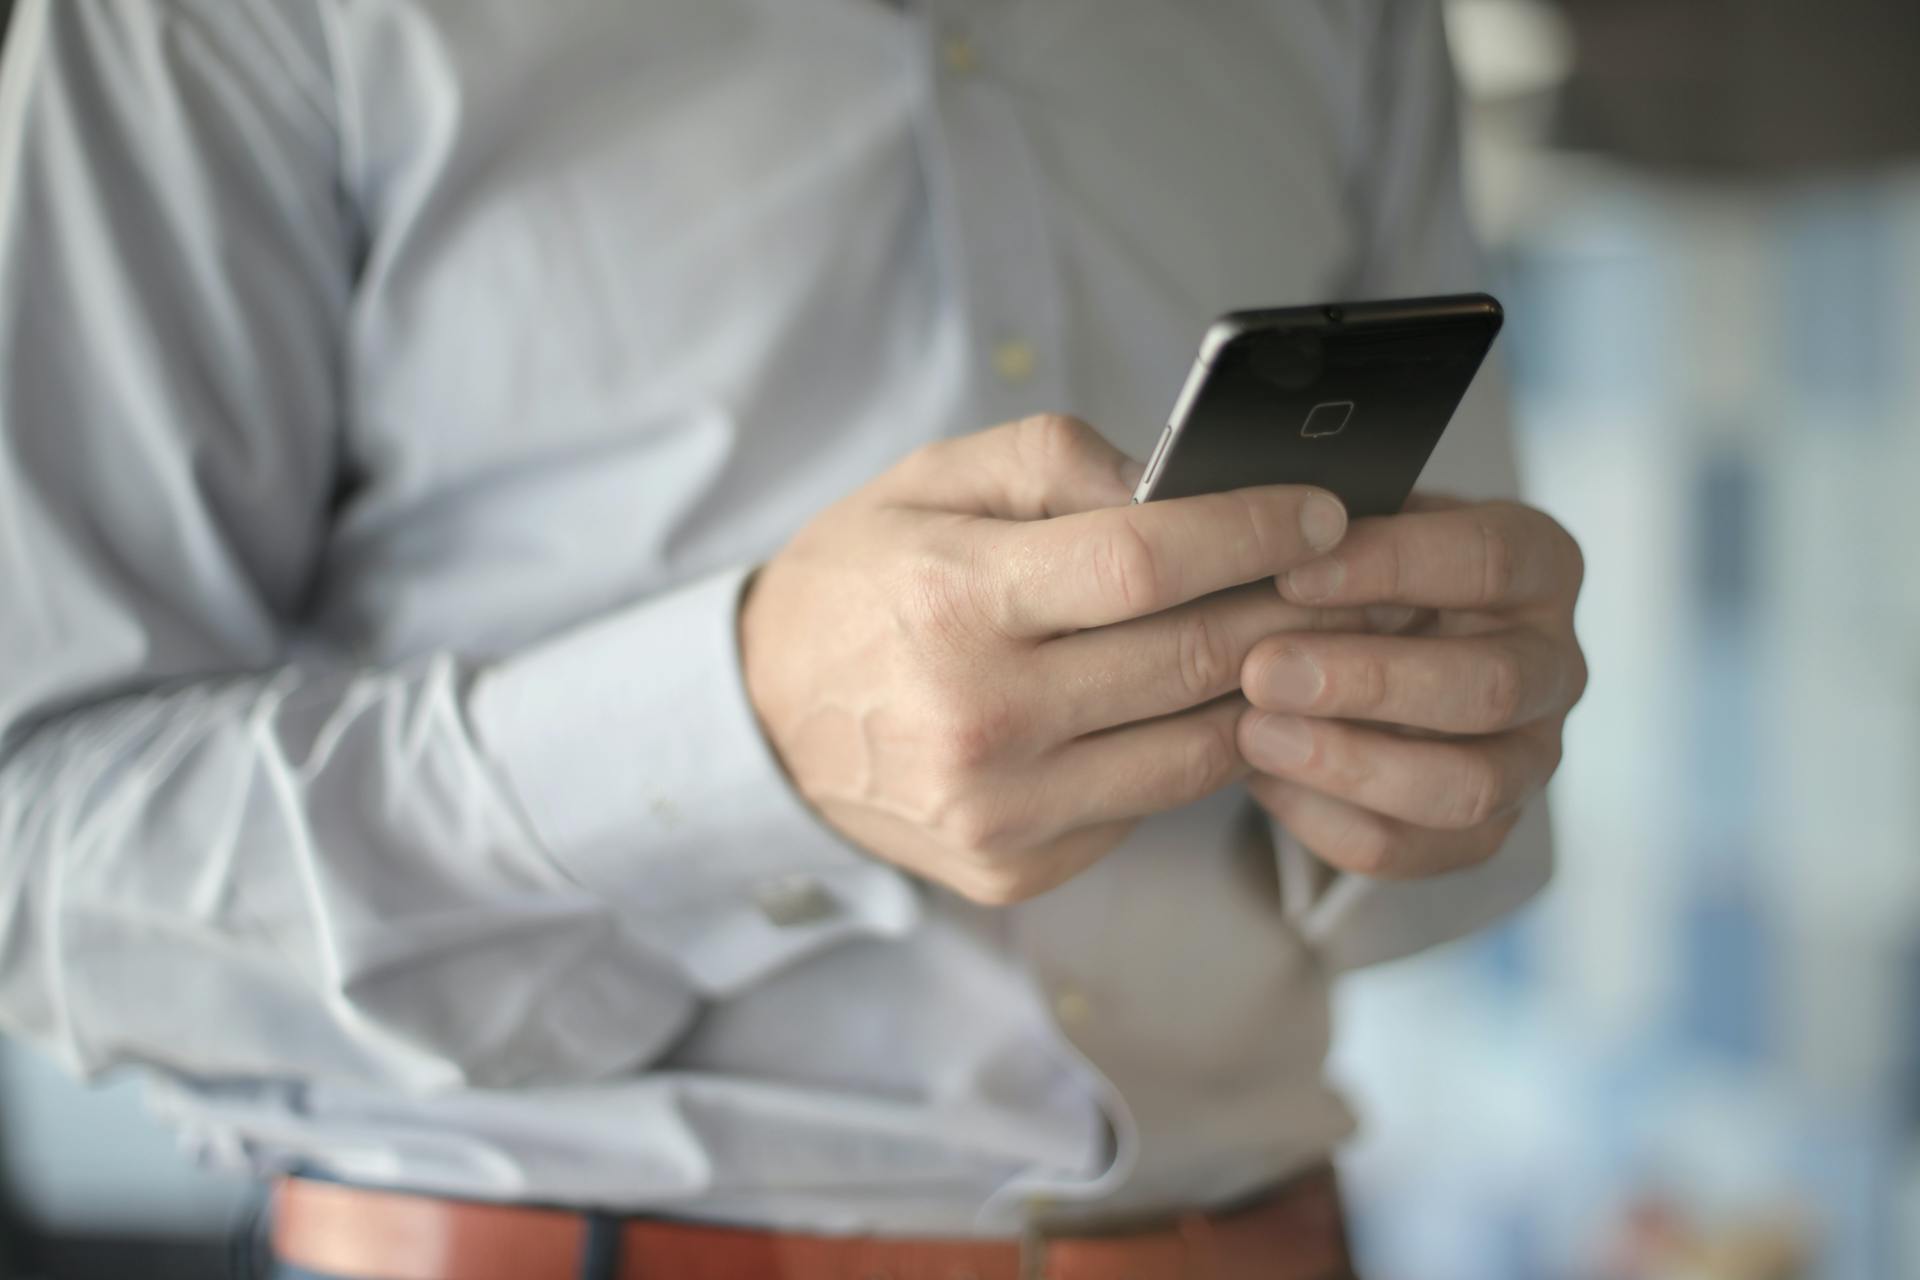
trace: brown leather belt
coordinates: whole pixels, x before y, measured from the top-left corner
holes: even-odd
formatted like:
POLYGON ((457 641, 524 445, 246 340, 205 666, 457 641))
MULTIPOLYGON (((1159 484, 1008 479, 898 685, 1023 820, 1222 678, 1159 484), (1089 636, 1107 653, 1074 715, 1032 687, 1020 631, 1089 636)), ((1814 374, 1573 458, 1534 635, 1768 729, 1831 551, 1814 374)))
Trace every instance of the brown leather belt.
POLYGON ((459 1201, 295 1178, 281 1179, 274 1192, 272 1238, 276 1258, 293 1266, 346 1280, 573 1280, 594 1274, 622 1280, 1349 1280, 1351 1272, 1337 1187, 1329 1169, 1291 1181, 1250 1206, 1224 1213, 1193 1213, 1156 1229, 1103 1235, 1041 1236, 1025 1241, 821 1236, 635 1218, 618 1219, 596 1239, 593 1218, 573 1211, 459 1201))

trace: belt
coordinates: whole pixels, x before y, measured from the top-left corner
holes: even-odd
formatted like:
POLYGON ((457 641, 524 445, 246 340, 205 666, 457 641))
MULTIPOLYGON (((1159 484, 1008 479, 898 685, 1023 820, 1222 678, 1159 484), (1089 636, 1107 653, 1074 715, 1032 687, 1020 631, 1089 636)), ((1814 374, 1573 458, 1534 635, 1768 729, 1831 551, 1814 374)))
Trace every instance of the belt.
POLYGON ((1352 1280, 1335 1177, 1325 1169, 1294 1179, 1250 1205, 1230 1211, 1187 1214, 1153 1228, 1097 1235, 1032 1235, 1025 1241, 828 1236, 640 1218, 613 1218, 565 1210, 462 1201, 288 1177, 277 1182, 273 1198, 272 1244, 277 1259, 295 1268, 352 1280, 1352 1280))

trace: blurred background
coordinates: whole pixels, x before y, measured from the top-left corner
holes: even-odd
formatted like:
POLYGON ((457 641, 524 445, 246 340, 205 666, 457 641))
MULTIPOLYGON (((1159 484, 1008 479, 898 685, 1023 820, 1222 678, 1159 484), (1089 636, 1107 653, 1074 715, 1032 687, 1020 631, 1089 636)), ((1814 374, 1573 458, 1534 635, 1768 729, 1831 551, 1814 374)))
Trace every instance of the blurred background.
POLYGON ((1345 1161, 1367 1259, 1377 1280, 1920 1278, 1920 474, 1920 4, 1754 0, 1462 0, 1449 6, 1449 32, 1470 94, 1469 177, 1510 319, 1506 338, 1530 494, 1581 538, 1590 568, 1578 625, 1594 673, 1554 788, 1561 867, 1550 894, 1499 932, 1347 984, 1339 1071, 1360 1102, 1365 1140, 1345 1161))
MULTIPOLYGON (((1906 0, 1450 0, 1449 27, 1471 99, 1467 136, 1473 195, 1509 314, 1506 343, 1532 496, 1580 536, 1590 564, 1580 628, 1594 673, 1555 786, 1561 865, 1554 889, 1496 933, 1347 982, 1338 1069, 1363 1117, 1363 1139, 1343 1160, 1366 1276, 1383 1280, 1920 1280, 1920 568, 1920 121, 1920 4, 1906 0)), ((28 1050, 0 1044, 0 1268, 12 1275, 216 1274, 228 1230, 251 1203, 245 1184, 199 1172, 143 1110, 132 1083, 83 1092, 28 1050)))

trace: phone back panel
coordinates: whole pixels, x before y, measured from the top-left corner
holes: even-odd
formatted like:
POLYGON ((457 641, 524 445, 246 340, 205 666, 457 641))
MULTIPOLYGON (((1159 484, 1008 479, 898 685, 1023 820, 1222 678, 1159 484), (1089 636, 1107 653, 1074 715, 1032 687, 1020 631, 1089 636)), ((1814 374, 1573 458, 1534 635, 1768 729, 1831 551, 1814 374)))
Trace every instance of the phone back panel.
POLYGON ((1139 488, 1136 501, 1176 497, 1264 484, 1315 484, 1340 496, 1353 518, 1400 510, 1501 326, 1500 304, 1484 294, 1457 297, 1236 312, 1216 322, 1139 488))

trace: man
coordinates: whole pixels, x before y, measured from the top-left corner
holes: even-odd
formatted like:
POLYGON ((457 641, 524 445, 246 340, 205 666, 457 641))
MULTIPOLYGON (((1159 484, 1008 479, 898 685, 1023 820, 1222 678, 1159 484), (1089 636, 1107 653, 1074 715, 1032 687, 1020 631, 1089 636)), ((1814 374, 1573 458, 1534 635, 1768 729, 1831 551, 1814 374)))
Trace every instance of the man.
POLYGON ((59 2, 18 13, 0 86, 0 574, 0 848, 6 852, 4 1019, 87 1074, 136 1063, 170 1118, 215 1154, 283 1173, 274 1235, 288 1274, 955 1276, 1335 1275, 1345 1265, 1322 1163, 1352 1121, 1321 1078, 1330 976, 1467 932, 1524 900, 1547 875, 1537 795, 1584 677, 1570 622, 1579 554, 1551 519, 1511 502, 1511 449, 1482 393, 1441 448, 1415 512, 1349 526, 1337 501, 1300 487, 1127 507, 1127 492, 1207 320, 1223 308, 1469 285, 1445 53, 1433 9, 1410 3, 771 3, 59 2))

